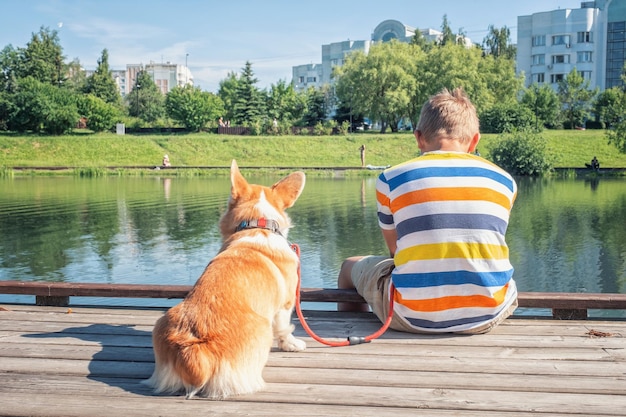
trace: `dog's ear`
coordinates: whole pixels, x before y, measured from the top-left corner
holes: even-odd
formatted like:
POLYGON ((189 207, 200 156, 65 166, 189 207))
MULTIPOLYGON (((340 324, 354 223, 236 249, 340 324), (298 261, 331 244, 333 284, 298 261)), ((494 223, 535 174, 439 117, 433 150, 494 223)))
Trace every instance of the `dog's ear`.
POLYGON ((279 209, 285 209, 292 206, 300 195, 304 188, 305 184, 305 173, 297 171, 291 174, 274 184, 271 188, 272 192, 276 199, 282 203, 282 207, 279 209))
POLYGON ((247 193, 249 188, 249 184, 241 174, 239 170, 238 166, 235 160, 233 158, 231 165, 231 198, 235 200, 241 196, 247 193))

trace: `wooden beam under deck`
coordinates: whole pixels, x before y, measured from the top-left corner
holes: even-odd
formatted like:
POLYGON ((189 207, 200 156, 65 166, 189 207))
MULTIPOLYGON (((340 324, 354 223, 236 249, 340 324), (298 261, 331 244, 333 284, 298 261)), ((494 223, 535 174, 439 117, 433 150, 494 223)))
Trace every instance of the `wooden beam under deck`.
MULTIPOLYGON (((59 306, 69 306, 71 296, 92 297, 149 298, 183 299, 193 286, 179 285, 110 284, 94 283, 31 282, 13 281, 0 281, 0 294, 9 294, 32 295, 36 296, 36 305, 59 306)), ((521 292, 518 296, 519 307, 546 309, 551 309, 554 318, 565 319, 582 319, 587 318, 589 309, 605 309, 626 310, 626 294, 521 292)), ((302 288, 300 296, 302 302, 363 302, 363 298, 353 290, 316 288, 302 288)))

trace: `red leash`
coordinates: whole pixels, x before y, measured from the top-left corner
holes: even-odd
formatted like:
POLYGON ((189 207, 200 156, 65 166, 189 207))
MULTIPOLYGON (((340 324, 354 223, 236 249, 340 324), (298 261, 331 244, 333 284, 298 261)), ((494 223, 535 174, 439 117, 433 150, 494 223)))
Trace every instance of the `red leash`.
MULTIPOLYGON (((393 314, 394 289, 393 284, 391 284, 389 306, 389 312, 385 322, 381 328, 376 332, 366 337, 354 336, 350 336, 344 341, 330 341, 322 338, 313 332, 306 322, 301 309, 300 300, 301 274, 300 261, 298 265, 298 280, 296 292, 296 312, 301 323, 306 332, 315 340, 321 343, 332 347, 336 347, 354 345, 365 343, 368 343, 382 335, 388 328, 392 320, 393 314)), ((291 244, 291 248, 295 251, 298 257, 298 260, 300 260, 300 249, 298 244, 291 244)))

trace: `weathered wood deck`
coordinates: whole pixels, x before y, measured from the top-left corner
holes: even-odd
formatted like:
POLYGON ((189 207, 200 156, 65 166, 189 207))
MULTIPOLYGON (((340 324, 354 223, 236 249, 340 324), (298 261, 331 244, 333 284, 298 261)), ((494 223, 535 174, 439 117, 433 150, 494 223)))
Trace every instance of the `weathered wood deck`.
MULTIPOLYGON (((307 341, 307 351, 299 353, 272 352, 264 374, 267 384, 265 391, 221 401, 201 399, 185 400, 183 396, 155 396, 139 382, 150 375, 154 366, 151 339, 152 326, 165 309, 133 309, 5 305, 0 308, 0 415, 23 416, 195 416, 201 415, 256 416, 456 416, 484 417, 503 416, 626 416, 626 321, 564 321, 549 319, 510 318, 489 334, 473 336, 431 335, 412 335, 390 331, 372 343, 331 349, 319 344, 306 335, 296 319, 297 335, 307 341)), ((381 326, 371 315, 310 311, 305 313, 312 328, 323 337, 366 336, 381 326)))

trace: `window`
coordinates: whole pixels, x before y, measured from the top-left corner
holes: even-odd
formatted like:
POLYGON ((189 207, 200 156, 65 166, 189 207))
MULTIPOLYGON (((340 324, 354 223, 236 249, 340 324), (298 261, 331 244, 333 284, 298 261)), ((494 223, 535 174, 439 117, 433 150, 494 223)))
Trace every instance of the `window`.
POLYGON ((552 58, 552 64, 563 64, 570 63, 570 56, 568 55, 553 55, 552 58))
POLYGON ((579 73, 584 80, 591 80, 591 71, 579 71, 579 73))
POLYGON ((552 36, 552 45, 564 45, 569 48, 570 42, 570 36, 568 35, 554 35, 556 36, 552 36))
POLYGON ((577 52, 577 62, 592 62, 592 52, 590 51, 580 51, 582 52, 577 52))
POLYGON ((300 76, 299 79, 299 83, 304 83, 305 76, 304 78, 304 76, 300 76))
POLYGON ((544 65, 545 63, 545 54, 538 54, 532 56, 532 65, 544 65))
POLYGON ((307 83, 312 82, 316 82, 316 77, 307 77, 307 83))
POLYGON ((591 43, 592 41, 592 33, 590 32, 578 32, 577 35, 577 42, 580 43, 591 43))
POLYGON ((532 74, 532 82, 535 83, 544 83, 545 81, 545 74, 543 73, 534 73, 536 74, 532 74))
POLYGON ((551 74, 551 83, 556 83, 563 80, 565 76, 563 75, 565 74, 551 74))
POLYGON ((546 42, 545 43, 546 38, 545 35, 537 35, 532 37, 532 45, 533 47, 538 46, 545 46, 546 42))

